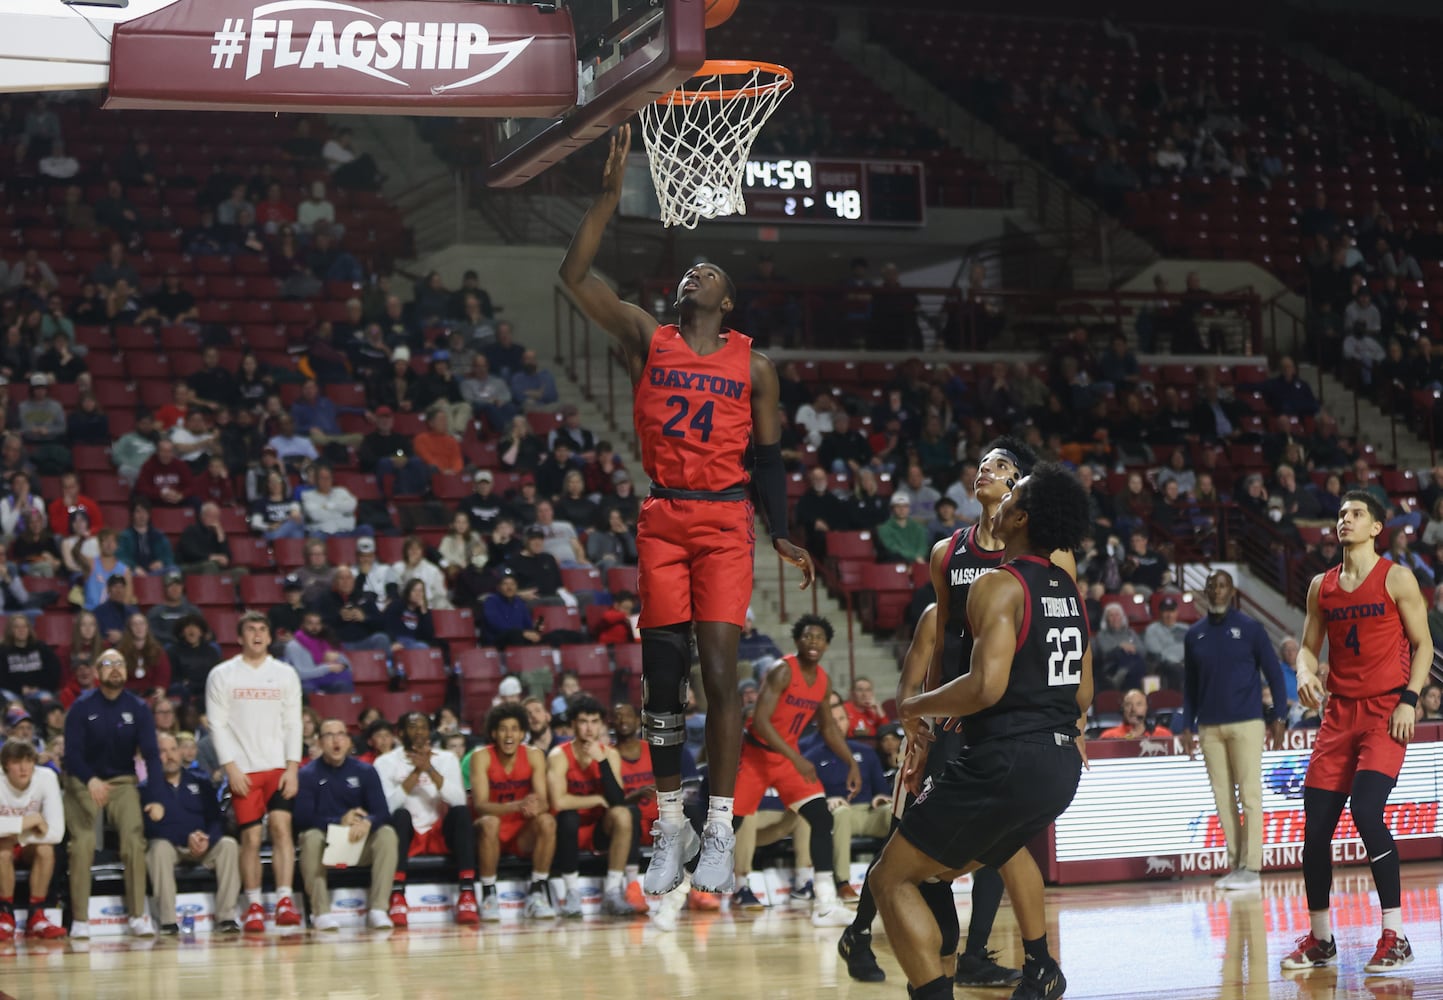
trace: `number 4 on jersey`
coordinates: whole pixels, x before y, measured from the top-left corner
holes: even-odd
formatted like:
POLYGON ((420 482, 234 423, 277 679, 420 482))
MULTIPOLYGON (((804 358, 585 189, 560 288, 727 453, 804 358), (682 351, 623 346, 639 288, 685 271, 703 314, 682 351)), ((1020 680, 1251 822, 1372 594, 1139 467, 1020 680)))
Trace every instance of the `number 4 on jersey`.
MULTIPOLYGON (((687 437, 686 432, 675 428, 688 416, 690 405, 688 398, 680 395, 674 395, 665 400, 668 408, 675 407, 679 410, 663 426, 662 432, 665 437, 682 438, 687 437)), ((713 427, 712 421, 714 410, 714 402, 708 399, 697 411, 688 424, 689 428, 698 432, 702 443, 708 443, 713 427)))
POLYGON ((1344 645, 1350 649, 1354 656, 1360 656, 1360 644, 1358 636, 1358 628, 1357 624, 1353 624, 1350 628, 1344 640, 1344 645))

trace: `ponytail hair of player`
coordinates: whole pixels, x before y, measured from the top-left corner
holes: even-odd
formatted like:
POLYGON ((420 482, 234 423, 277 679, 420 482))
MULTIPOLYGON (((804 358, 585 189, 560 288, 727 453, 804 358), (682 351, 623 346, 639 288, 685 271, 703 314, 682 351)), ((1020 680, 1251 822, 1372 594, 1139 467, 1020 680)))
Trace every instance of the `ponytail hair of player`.
POLYGON ((1014 496, 1014 502, 1028 515, 1027 530, 1029 545, 1034 551, 1075 550, 1091 529, 1087 495, 1080 482, 1070 470, 1058 463, 1044 462, 1036 465, 1028 475, 1020 496, 1014 496))
POLYGON ((989 442, 981 451, 982 457, 999 450, 1009 453, 1014 458, 1019 471, 1018 480, 1028 475, 1037 463, 1037 456, 1033 449, 1020 439, 1011 435, 1002 435, 989 442))
POLYGON ((1368 511, 1371 518, 1376 522, 1383 523, 1386 519, 1386 512, 1384 507, 1375 496, 1365 490, 1355 489, 1344 492, 1340 499, 1340 504, 1355 501, 1364 505, 1368 511))
POLYGON ((835 633, 832 624, 826 618, 813 614, 806 614, 799 617, 793 626, 792 635, 794 641, 799 641, 806 629, 812 627, 818 627, 822 629, 829 645, 832 641, 835 633))

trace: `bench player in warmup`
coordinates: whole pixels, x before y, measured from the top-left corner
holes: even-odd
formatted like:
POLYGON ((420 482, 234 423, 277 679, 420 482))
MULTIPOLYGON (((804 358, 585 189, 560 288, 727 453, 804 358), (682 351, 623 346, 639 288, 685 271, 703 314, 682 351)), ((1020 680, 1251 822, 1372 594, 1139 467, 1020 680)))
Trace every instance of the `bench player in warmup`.
MULTIPOLYGON (((1003 564, 1003 543, 993 532, 993 517, 1007 492, 1036 464, 1036 456, 1022 441, 1003 435, 986 445, 973 487, 984 513, 976 524, 964 527, 934 545, 930 562, 932 581, 939 600, 919 622, 901 674, 896 698, 898 705, 923 690, 933 690, 970 670, 973 638, 968 625, 967 602, 971 586, 982 574, 1003 564)), ((951 881, 940 880, 923 883, 919 890, 941 929, 944 967, 960 986, 988 987, 1012 985, 1022 977, 1020 971, 1001 966, 987 946, 1007 881, 1020 879, 1028 883, 1042 876, 1029 852, 1020 850, 1003 871, 984 866, 973 873, 970 916, 965 950, 959 954, 960 928, 951 881)), ((899 771, 899 785, 894 798, 895 819, 899 823, 916 792, 939 779, 949 763, 966 747, 955 719, 933 729, 934 746, 908 748, 908 766, 899 771), (901 785, 909 770, 920 772, 909 791, 901 785)), ((851 976, 862 981, 882 981, 885 977, 871 949, 871 926, 877 910, 868 881, 852 924, 837 944, 851 976)), ((1053 552, 1051 561, 1075 576, 1075 561, 1071 550, 1053 552)))
MULTIPOLYGON (((946 881, 984 865, 1007 866, 1028 841, 1065 811, 1075 794, 1084 761, 1076 745, 1078 720, 1092 698, 1092 674, 1085 603, 1070 572, 1050 560, 1055 551, 1075 549, 1088 529, 1087 498, 1077 478, 1058 464, 1040 464, 1010 489, 993 515, 993 533, 1011 557, 997 572, 983 574, 972 585, 966 610, 973 646, 968 674, 908 699, 898 707, 909 741, 925 745, 932 737, 929 718, 959 718, 966 746, 906 811, 897 835, 889 840, 869 879, 894 951, 918 1000, 952 997, 954 984, 940 955, 941 933, 918 888, 932 878, 946 881)), ((1008 877, 1009 893, 1022 937, 1025 961, 1013 1000, 1058 1000, 1067 981, 1048 950, 1041 874, 1034 879, 1008 877)))
POLYGON ((839 926, 851 922, 847 910, 837 897, 833 867, 832 816, 814 765, 801 754, 797 742, 814 718, 829 749, 849 766, 847 787, 850 796, 861 788, 861 773, 829 708, 830 681, 820 662, 835 632, 827 620, 810 614, 799 617, 792 630, 797 652, 784 657, 767 671, 753 715, 745 733, 736 790, 736 813, 739 820, 755 812, 769 788, 775 788, 784 806, 807 821, 810 827, 809 844, 815 870, 811 919, 815 926, 839 926))
POLYGON ((1304 782, 1305 832, 1302 864, 1311 927, 1280 965, 1287 971, 1312 969, 1333 964, 1338 956, 1329 916, 1332 875, 1332 838, 1350 795, 1352 815, 1368 855, 1381 911, 1382 932, 1365 972, 1385 974, 1413 961, 1412 950, 1401 924, 1401 873, 1395 843, 1384 819, 1384 808, 1403 764, 1408 743, 1413 737, 1419 696, 1428 679, 1433 656, 1426 604, 1411 570, 1378 556, 1375 543, 1382 530, 1385 512, 1376 499, 1362 490, 1344 493, 1335 531, 1343 550, 1343 563, 1314 578, 1310 585, 1304 633, 1296 664, 1299 701, 1306 707, 1324 711, 1304 782), (1330 643, 1326 685, 1318 676, 1323 637, 1330 643))
POLYGON ((742 714, 736 681, 738 646, 752 589, 755 522, 749 487, 754 485, 776 552, 803 572, 803 588, 815 577, 810 555, 788 540, 785 472, 780 452, 779 385, 772 361, 752 349, 750 338, 722 324, 738 300, 732 280, 715 264, 697 264, 682 274, 677 293, 678 324, 660 326, 648 312, 622 301, 591 269, 608 222, 620 200, 631 128, 624 125, 612 139, 600 193, 583 219, 559 271, 563 282, 586 314, 614 338, 624 355, 634 388, 634 418, 645 470, 653 485, 638 518, 639 594, 644 687, 644 732, 652 748, 660 820, 654 826, 654 853, 642 883, 645 891, 658 896, 681 886, 688 861, 697 857, 692 883, 700 892, 726 892, 733 882, 733 793, 740 753, 742 714), (683 816, 681 755, 693 632, 696 640, 707 704, 706 741, 712 792, 700 839, 683 816), (749 445, 756 456, 751 482, 744 461, 749 445))

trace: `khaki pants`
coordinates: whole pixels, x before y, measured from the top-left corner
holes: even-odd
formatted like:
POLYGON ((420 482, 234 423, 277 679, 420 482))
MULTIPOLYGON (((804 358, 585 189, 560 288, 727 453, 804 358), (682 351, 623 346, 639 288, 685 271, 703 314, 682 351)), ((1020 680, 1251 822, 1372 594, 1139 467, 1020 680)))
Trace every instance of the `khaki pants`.
POLYGON ((214 872, 217 882, 214 923, 235 919, 240 886, 238 859, 239 845, 235 839, 224 836, 210 846, 203 858, 196 858, 187 848, 184 852, 168 840, 156 839, 150 841, 146 853, 146 865, 153 890, 153 915, 161 924, 176 923, 176 869, 178 865, 200 865, 214 872))
POLYGON ((1263 826, 1261 764, 1265 727, 1261 719, 1235 723, 1199 726, 1199 740, 1220 821, 1227 841, 1231 869, 1260 871, 1263 855, 1263 826), (1243 817, 1240 831, 1239 811, 1243 817))
MULTIPOLYGON (((371 868, 371 880, 368 895, 368 909, 385 911, 388 907, 389 896, 396 872, 398 857, 398 841, 395 828, 388 824, 371 828, 359 860, 359 866, 371 868)), ((331 908, 326 868, 322 863, 325 849, 326 831, 318 829, 308 829, 300 834, 299 871, 312 917, 329 913, 331 908)))
MULTIPOLYGON (((876 809, 867 802, 843 804, 832 812, 833 834, 834 872, 842 878, 850 880, 852 853, 852 837, 859 836, 885 838, 890 834, 892 812, 891 805, 876 809)), ((804 829, 809 825, 802 821, 793 839, 805 836, 804 829)))
MULTIPOLYGON (((107 780, 111 791, 104 811, 109 821, 119 832, 121 860, 124 866, 124 884, 125 902, 130 916, 138 917, 146 914, 146 849, 139 792, 135 776, 121 776, 107 780)), ((87 920, 91 895, 91 872, 96 846, 97 821, 100 811, 91 797, 87 784, 72 776, 66 776, 64 783, 64 808, 66 827, 69 834, 69 880, 72 909, 76 919, 87 920)))
MULTIPOLYGON (((755 848, 777 842, 792 833, 801 822, 798 814, 785 810, 773 810, 767 809, 744 817, 736 832, 736 842, 734 856, 734 873, 743 877, 753 870, 755 848)), ((794 853, 798 866, 808 868, 811 864, 809 840, 805 837, 794 837, 794 853)))

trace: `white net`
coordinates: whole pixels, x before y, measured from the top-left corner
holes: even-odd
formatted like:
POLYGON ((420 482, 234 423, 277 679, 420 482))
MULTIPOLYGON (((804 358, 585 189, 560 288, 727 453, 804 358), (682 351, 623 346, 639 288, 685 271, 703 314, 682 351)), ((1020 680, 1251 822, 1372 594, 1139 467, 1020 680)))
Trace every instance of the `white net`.
POLYGON ((700 220, 746 213, 742 190, 746 161, 759 131, 792 87, 791 73, 781 67, 758 64, 704 64, 696 77, 671 95, 641 109, 643 135, 663 225, 695 228, 700 220))

